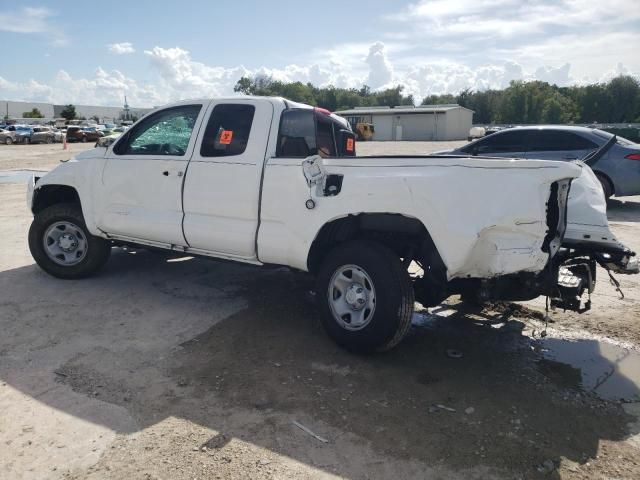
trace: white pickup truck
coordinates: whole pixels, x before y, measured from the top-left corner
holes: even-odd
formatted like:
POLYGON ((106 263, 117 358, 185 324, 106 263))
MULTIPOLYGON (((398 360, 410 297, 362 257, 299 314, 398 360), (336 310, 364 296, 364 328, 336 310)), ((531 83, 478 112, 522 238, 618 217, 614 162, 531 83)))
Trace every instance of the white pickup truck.
MULTIPOLYGON (((29 246, 35 261, 48 273, 63 279, 86 277, 103 267, 114 246, 132 245, 261 265, 283 265, 316 275, 323 324, 332 338, 349 349, 365 351, 390 349, 402 339, 410 325, 415 300, 429 307, 456 293, 488 300, 523 300, 545 295, 567 308, 579 307, 581 293, 594 287, 595 263, 589 252, 589 239, 564 248, 567 197, 572 180, 582 175, 584 166, 562 162, 481 158, 413 157, 355 157, 355 137, 346 121, 330 112, 278 98, 234 97, 180 102, 156 110, 136 123, 112 145, 85 152, 31 183, 27 200, 34 217, 29 233, 29 246), (421 268, 418 274, 408 272, 411 263, 421 268)), ((594 210, 591 215, 606 223, 606 212, 594 210)), ((623 246, 609 246, 611 255, 622 255, 623 246)))

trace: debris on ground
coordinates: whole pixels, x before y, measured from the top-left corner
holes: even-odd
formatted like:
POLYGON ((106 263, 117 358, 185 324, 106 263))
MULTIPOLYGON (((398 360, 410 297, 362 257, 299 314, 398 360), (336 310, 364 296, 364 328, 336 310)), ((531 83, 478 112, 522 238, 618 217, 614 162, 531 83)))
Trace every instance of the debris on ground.
POLYGON ((459 350, 453 349, 448 349, 446 350, 446 354, 449 358, 458 359, 459 359, 463 357, 463 353, 459 350))
POLYGON ((437 409, 444 410, 450 412, 456 412, 456 409, 440 404, 435 404, 433 407, 437 409))
POLYGON ((318 440, 324 443, 329 443, 329 440, 325 439, 325 438, 318 435, 305 426, 294 420, 292 423, 299 428, 308 434, 312 436, 318 440))

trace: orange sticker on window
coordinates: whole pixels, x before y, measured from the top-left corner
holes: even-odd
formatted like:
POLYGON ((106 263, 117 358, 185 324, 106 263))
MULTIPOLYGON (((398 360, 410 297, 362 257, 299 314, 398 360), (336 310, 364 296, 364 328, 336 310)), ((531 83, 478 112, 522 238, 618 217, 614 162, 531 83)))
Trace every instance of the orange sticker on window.
POLYGON ((355 143, 353 138, 348 138, 347 140, 346 147, 346 151, 349 152, 353 152, 354 150, 354 145, 355 143))
POLYGON ((220 136, 220 140, 219 143, 223 145, 227 145, 231 144, 233 136, 233 131, 229 130, 223 130, 220 136))

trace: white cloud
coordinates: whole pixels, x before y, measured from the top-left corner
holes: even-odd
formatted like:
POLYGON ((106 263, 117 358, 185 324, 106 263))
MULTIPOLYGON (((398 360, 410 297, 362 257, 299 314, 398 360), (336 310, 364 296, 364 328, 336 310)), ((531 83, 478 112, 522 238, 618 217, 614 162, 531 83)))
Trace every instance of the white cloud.
POLYGON ((131 42, 122 42, 120 43, 113 43, 107 45, 108 50, 112 53, 120 55, 125 54, 130 54, 136 52, 131 42))
POLYGON ((570 72, 571 65, 566 62, 563 66, 557 67, 544 66, 537 68, 534 75, 535 79, 543 81, 560 86, 567 86, 571 83, 570 72))
POLYGON ((370 46, 368 55, 366 61, 369 67, 369 74, 367 84, 374 89, 382 87, 389 84, 393 78, 393 68, 387 56, 384 43, 380 42, 377 42, 370 46))
POLYGON ((171 99, 166 95, 161 93, 156 86, 140 84, 135 80, 126 76, 118 70, 106 71, 99 67, 90 78, 73 78, 66 70, 61 70, 46 84, 31 80, 24 82, 12 82, 0 76, 0 98, 4 98, 28 101, 37 101, 64 104, 68 103, 98 105, 123 105, 125 93, 130 103, 136 106, 150 106, 159 105, 167 102, 171 99))
POLYGON ((22 34, 36 34, 45 36, 54 45, 59 46, 66 45, 68 41, 63 31, 50 20, 55 16, 53 12, 47 8, 43 7, 35 8, 29 7, 25 7, 19 10, 14 8, 4 11, 0 11, 0 31, 22 34))
POLYGON ((639 72, 625 63, 601 60, 597 77, 575 76, 573 63, 558 62, 549 54, 548 58, 555 61, 532 63, 539 59, 538 53, 547 51, 544 43, 535 47, 542 50, 529 52, 531 60, 527 65, 514 61, 495 61, 473 66, 461 61, 426 60, 417 56, 410 61, 402 53, 406 51, 401 45, 393 44, 392 49, 380 41, 369 45, 363 44, 358 47, 351 44, 343 50, 350 52, 347 61, 333 56, 332 52, 342 51, 339 45, 330 50, 321 61, 306 65, 293 64, 282 68, 263 67, 248 69, 243 66, 227 67, 209 65, 193 59, 190 52, 179 47, 165 48, 157 46, 144 52, 151 66, 149 83, 142 83, 118 70, 105 70, 99 67, 88 77, 73 77, 62 69, 48 82, 32 80, 17 83, 0 76, 0 98, 61 103, 121 105, 125 94, 131 105, 139 107, 155 106, 181 99, 233 95, 233 87, 242 76, 263 76, 286 82, 299 81, 320 86, 334 85, 339 87, 358 88, 366 83, 375 89, 404 84, 406 94, 412 94, 417 101, 430 94, 456 93, 468 88, 475 90, 498 89, 506 87, 513 80, 542 80, 561 85, 607 80, 618 74, 639 72))

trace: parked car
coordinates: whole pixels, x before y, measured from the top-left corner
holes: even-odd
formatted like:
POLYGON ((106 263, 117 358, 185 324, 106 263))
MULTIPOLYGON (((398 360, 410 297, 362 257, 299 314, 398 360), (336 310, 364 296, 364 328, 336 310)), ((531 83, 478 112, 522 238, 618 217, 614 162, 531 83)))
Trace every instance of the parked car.
POLYGON ((58 142, 62 142, 64 138, 64 131, 61 130, 57 128, 53 128, 51 129, 54 134, 54 141, 58 143, 58 142))
POLYGON ((68 126, 66 134, 68 142, 79 142, 96 141, 104 135, 94 127, 68 126))
MULTIPOLYGON (((280 98, 256 97, 231 98, 180 102, 159 109, 141 119, 111 146, 89 150, 29 183, 27 200, 34 219, 29 231, 29 248, 39 267, 57 278, 81 278, 96 273, 108 260, 113 245, 133 245, 259 265, 282 265, 314 274, 322 322, 329 335, 345 348, 359 351, 386 350, 398 344, 409 330, 415 301, 432 307, 453 294, 476 293, 485 300, 521 300, 550 295, 561 308, 579 310, 582 293, 593 288, 601 236, 614 238, 608 227, 606 211, 596 206, 583 212, 587 221, 599 226, 597 238, 583 237, 571 249, 563 248, 568 194, 572 180, 592 172, 583 165, 556 161, 460 157, 452 168, 448 157, 356 157, 355 136, 346 120, 326 111, 280 98), (412 276, 407 270, 412 261, 422 266, 424 274, 412 276)), ((609 242, 607 262, 628 260, 633 254, 617 242, 609 242)), ((595 186, 595 194, 603 197, 594 176, 586 178, 595 186)))
POLYGON ((112 133, 108 135, 106 135, 98 139, 95 145, 95 147, 108 147, 114 143, 122 134, 122 132, 115 132, 117 133, 112 133))
POLYGON ((48 127, 34 127, 31 135, 30 142, 33 143, 46 143, 50 144, 55 142, 55 133, 48 127))
POLYGON ((11 131, 0 128, 0 143, 8 145, 10 145, 15 142, 15 139, 16 135, 15 131, 11 131))
MULTIPOLYGON (((502 157, 510 157, 526 159, 560 160, 569 161, 583 158, 588 154, 604 145, 613 135, 607 132, 594 128, 570 126, 528 126, 509 128, 488 136, 457 149, 437 153, 444 154, 502 157)), ((592 169, 601 183, 606 199, 613 195, 618 196, 640 195, 640 145, 618 136, 616 143, 592 169)))
POLYGON ((484 137, 486 134, 486 129, 483 127, 475 126, 470 129, 467 139, 469 142, 476 139, 484 137))
POLYGON ((14 133, 14 143, 29 143, 31 134, 32 132, 31 127, 24 125, 17 125, 13 124, 11 125, 6 125, 2 127, 3 129, 14 133))
POLYGON ((15 128, 16 138, 16 143, 20 143, 27 144, 31 143, 31 137, 33 133, 33 129, 31 126, 21 125, 16 125, 9 128, 15 128))

